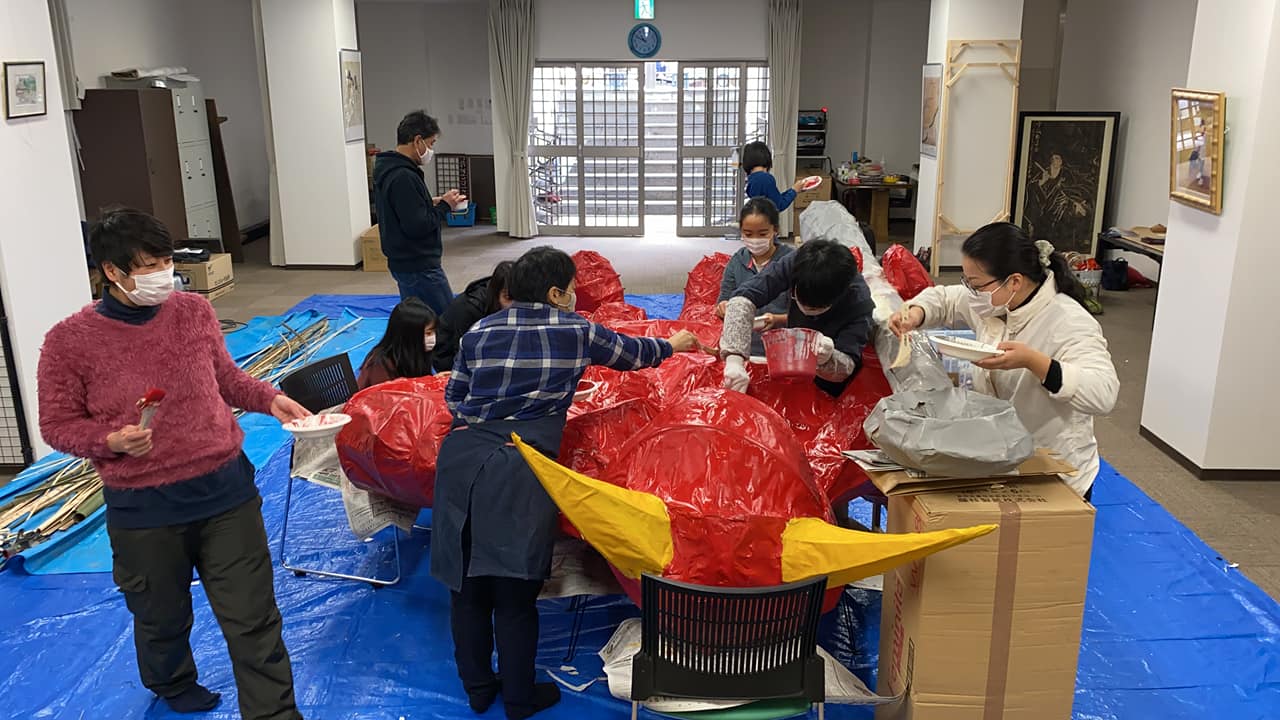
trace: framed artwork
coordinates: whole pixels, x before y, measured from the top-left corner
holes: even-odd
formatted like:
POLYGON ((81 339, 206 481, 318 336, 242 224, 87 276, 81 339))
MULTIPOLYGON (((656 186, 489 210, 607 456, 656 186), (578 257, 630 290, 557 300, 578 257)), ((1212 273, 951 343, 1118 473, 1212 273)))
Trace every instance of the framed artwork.
POLYGON ((938 154, 938 142, 940 131, 942 91, 942 64, 927 64, 923 66, 922 83, 922 110, 920 151, 922 155, 936 158, 938 154))
POLYGON ((346 142, 350 143, 364 140, 365 128, 361 55, 359 51, 342 49, 340 55, 343 118, 346 142))
POLYGON ((1170 197, 1180 203, 1216 214, 1222 212, 1223 182, 1223 158, 1226 98, 1224 93, 1195 91, 1175 88, 1172 92, 1171 117, 1170 197))
POLYGON ((40 116, 47 114, 45 62, 41 61, 3 63, 3 80, 5 115, 7 119, 13 119, 40 116))
POLYGON ((1012 222, 1022 227, 1036 240, 1049 240, 1058 251, 1096 255, 1097 235, 1102 232, 1113 171, 1120 112, 1064 112, 1020 112, 1014 171, 1012 222))

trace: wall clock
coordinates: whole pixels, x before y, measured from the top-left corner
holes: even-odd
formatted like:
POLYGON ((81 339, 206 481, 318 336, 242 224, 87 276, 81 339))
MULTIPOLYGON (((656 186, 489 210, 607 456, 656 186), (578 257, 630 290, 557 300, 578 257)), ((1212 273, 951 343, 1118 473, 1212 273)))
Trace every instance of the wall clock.
POLYGON ((652 23, 640 23, 633 27, 628 36, 628 46, 631 52, 638 58, 649 59, 657 55, 661 47, 661 36, 657 28, 652 23))

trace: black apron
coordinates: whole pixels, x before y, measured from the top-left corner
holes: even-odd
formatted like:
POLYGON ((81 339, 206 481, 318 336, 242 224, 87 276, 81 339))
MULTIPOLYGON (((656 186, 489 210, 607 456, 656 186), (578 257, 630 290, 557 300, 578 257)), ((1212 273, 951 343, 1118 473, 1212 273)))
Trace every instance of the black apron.
POLYGON ((511 440, 514 432, 525 442, 554 460, 557 456, 567 415, 559 414, 528 421, 491 421, 472 425, 460 424, 446 437, 438 454, 431 537, 431 574, 455 592, 460 590, 463 577, 491 576, 535 580, 549 578, 559 511, 511 440), (470 545, 469 564, 464 565, 463 531, 469 525, 470 545))

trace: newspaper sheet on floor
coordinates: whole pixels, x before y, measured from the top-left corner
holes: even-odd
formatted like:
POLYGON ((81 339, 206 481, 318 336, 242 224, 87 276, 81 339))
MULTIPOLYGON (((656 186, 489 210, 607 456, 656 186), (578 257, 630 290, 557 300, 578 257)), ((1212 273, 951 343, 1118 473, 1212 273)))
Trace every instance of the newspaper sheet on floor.
POLYGON ((419 508, 399 502, 391 498, 364 490, 353 485, 347 478, 341 467, 334 438, 320 439, 296 439, 293 452, 292 475, 321 486, 340 491, 350 528, 358 539, 368 538, 385 528, 394 525, 407 532, 411 531, 415 520, 419 512, 419 508))
POLYGON ((539 597, 543 599, 582 596, 599 596, 619 594, 623 592, 607 563, 600 554, 585 541, 575 538, 562 538, 557 540, 554 548, 551 574, 539 597))
MULTIPOLYGON (((604 670, 608 680, 610 694, 616 698, 631 701, 632 660, 641 648, 641 619, 631 618, 623 622, 599 654, 604 663, 604 670)), ((840 704, 878 705, 898 702, 901 697, 883 697, 871 692, 864 683, 820 646, 817 653, 823 658, 826 670, 825 679, 826 702, 840 704)), ((656 712, 690 712, 731 708, 746 704, 750 701, 734 700, 698 700, 682 698, 655 697, 641 703, 647 708, 656 712)))

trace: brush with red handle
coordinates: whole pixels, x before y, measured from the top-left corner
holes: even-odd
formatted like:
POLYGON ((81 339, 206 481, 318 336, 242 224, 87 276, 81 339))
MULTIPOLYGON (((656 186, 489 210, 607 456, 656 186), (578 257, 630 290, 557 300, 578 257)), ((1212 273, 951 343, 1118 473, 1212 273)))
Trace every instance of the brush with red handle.
POLYGON ((160 403, 164 398, 166 394, 164 390, 156 388, 151 388, 146 393, 143 398, 138 401, 137 406, 141 413, 140 428, 145 430, 157 411, 160 403))

